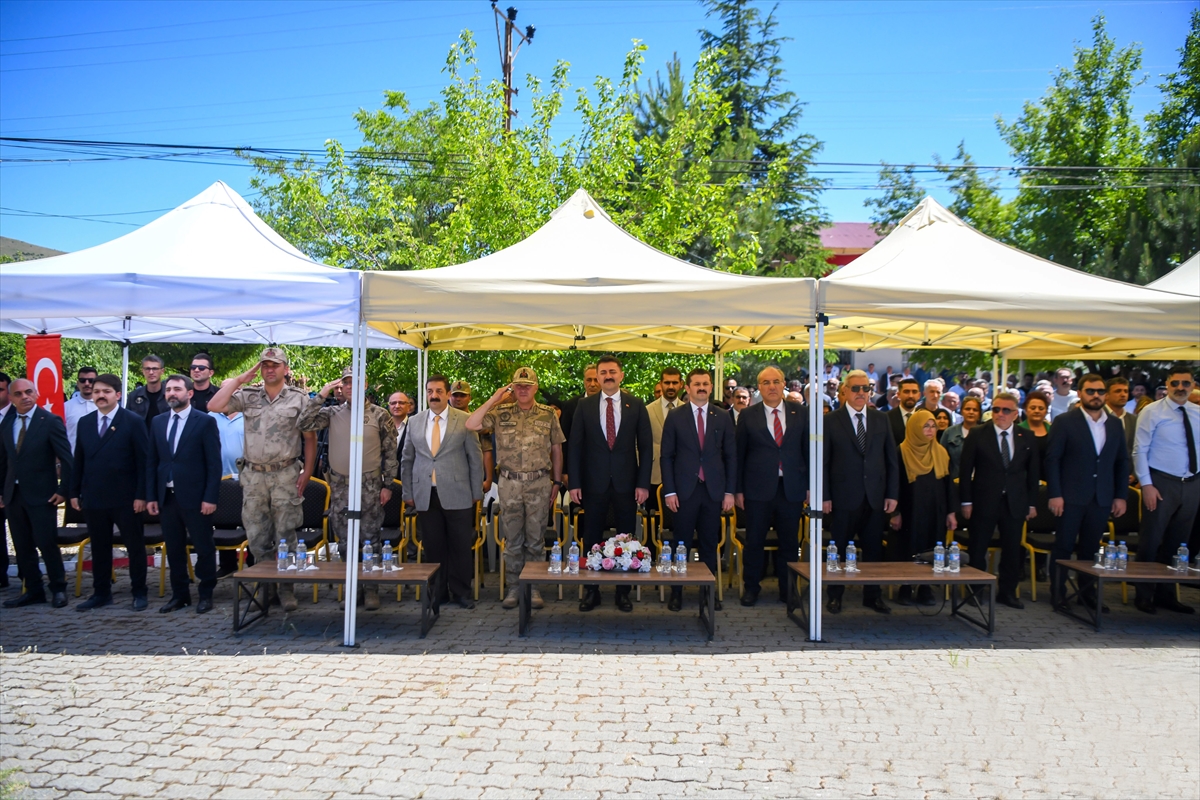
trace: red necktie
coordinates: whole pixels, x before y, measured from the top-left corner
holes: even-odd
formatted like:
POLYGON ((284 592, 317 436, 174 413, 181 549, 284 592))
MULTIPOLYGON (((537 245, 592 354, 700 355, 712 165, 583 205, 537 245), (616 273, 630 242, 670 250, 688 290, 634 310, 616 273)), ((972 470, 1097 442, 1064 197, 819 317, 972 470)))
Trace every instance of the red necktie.
MULTIPOLYGON (((782 447, 783 437, 784 433, 779 415, 780 412, 778 408, 777 408, 773 410, 773 429, 774 437, 777 447, 782 447)), ((780 458, 779 465, 779 470, 782 471, 782 461, 780 458)))
MULTIPOLYGON (((697 410, 697 431, 699 439, 699 447, 701 454, 703 453, 705 436, 704 410, 701 408, 697 410)), ((702 463, 699 470, 699 479, 702 483, 705 479, 705 475, 702 463)))
POLYGON ((613 402, 613 398, 607 397, 608 402, 606 416, 606 434, 607 444, 610 450, 614 449, 616 438, 616 431, 615 414, 613 402))

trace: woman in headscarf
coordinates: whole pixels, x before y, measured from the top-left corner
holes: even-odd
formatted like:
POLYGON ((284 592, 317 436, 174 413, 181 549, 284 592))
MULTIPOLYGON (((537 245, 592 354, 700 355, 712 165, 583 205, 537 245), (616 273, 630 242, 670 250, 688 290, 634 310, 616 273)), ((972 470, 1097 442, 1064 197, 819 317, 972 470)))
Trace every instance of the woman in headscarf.
POLYGON ((944 431, 953 425, 953 418, 949 410, 941 407, 939 407, 934 413, 935 420, 937 424, 937 438, 940 443, 944 431))
MULTIPOLYGON (((890 560, 906 560, 909 556, 933 549, 938 541, 944 541, 947 529, 954 530, 957 526, 956 516, 951 510, 951 485, 949 453, 937 440, 937 424, 933 414, 923 408, 911 415, 906 426, 906 435, 899 448, 903 468, 901 476, 898 512, 891 520, 893 533, 889 535, 890 560)), ((918 589, 916 602, 921 605, 932 605, 936 602, 930 585, 922 585, 918 589)), ((910 605, 912 601, 912 586, 902 586, 897 601, 900 605, 910 605)))

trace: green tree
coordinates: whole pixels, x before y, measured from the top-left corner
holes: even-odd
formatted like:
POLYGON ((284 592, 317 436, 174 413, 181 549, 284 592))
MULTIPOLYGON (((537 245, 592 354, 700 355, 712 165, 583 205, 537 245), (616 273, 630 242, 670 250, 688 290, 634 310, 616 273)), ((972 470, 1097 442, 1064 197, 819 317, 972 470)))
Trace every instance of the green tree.
POLYGON ((883 194, 864 200, 864 206, 873 210, 870 219, 875 230, 882 235, 888 234, 924 197, 926 193, 919 184, 915 176, 915 167, 911 165, 900 167, 882 162, 877 181, 883 194))
POLYGON ((1076 46, 1072 67, 1059 69, 1049 90, 1039 101, 1026 103, 1019 118, 1012 123, 997 119, 998 130, 1019 164, 1034 168, 1020 171, 1020 189, 1015 201, 1015 241, 1023 249, 1065 265, 1101 274, 1110 273, 1129 234, 1129 212, 1141 213, 1145 196, 1138 170, 1148 162, 1141 127, 1133 112, 1132 91, 1143 82, 1141 48, 1135 44, 1120 49, 1108 34, 1103 15, 1094 19, 1091 47, 1076 46))
POLYGON ((996 176, 983 176, 965 147, 965 142, 959 143, 953 163, 943 163, 935 153, 934 159, 939 171, 944 175, 954 199, 949 207, 950 211, 981 232, 1001 241, 1010 242, 1013 235, 1014 209, 1011 203, 1005 203, 998 193, 998 181, 996 176))

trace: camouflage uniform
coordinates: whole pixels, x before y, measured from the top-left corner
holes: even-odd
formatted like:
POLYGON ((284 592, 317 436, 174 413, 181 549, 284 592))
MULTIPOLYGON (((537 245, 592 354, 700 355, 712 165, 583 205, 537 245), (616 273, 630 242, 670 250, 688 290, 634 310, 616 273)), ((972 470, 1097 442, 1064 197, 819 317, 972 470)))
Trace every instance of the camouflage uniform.
POLYGON ((483 417, 482 426, 495 430, 498 488, 502 530, 505 538, 505 554, 506 579, 509 587, 516 587, 520 573, 525 563, 545 560, 545 534, 554 479, 552 472, 551 450, 553 445, 560 445, 566 440, 551 406, 536 404, 528 411, 522 411, 514 401, 497 405, 483 417))
POLYGON ((302 469, 303 442, 298 422, 309 396, 302 390, 285 385, 272 402, 262 386, 245 386, 234 392, 226 407, 226 412, 241 411, 244 418, 244 457, 239 462, 239 480, 243 493, 242 521, 251 551, 258 563, 270 563, 275 559, 279 540, 286 539, 290 550, 296 551, 296 531, 303 523, 303 497, 296 494, 296 485, 302 469))
MULTIPOLYGON (((382 545, 381 532, 384 515, 380 494, 382 488, 397 489, 392 483, 397 474, 399 465, 395 445, 398 433, 391 415, 380 407, 369 402, 364 404, 364 460, 374 437, 379 443, 379 458, 363 464, 360 534, 360 544, 369 540, 376 553, 382 545)), ((345 435, 341 423, 347 425, 352 410, 347 402, 337 406, 324 406, 322 398, 317 396, 309 400, 300 418, 299 426, 302 431, 315 431, 330 428, 331 463, 329 477, 331 496, 328 516, 330 533, 340 542, 344 542, 347 534, 347 517, 350 489, 348 476, 337 471, 333 465, 337 459, 333 454, 341 447, 348 447, 348 442, 338 440, 345 435)))

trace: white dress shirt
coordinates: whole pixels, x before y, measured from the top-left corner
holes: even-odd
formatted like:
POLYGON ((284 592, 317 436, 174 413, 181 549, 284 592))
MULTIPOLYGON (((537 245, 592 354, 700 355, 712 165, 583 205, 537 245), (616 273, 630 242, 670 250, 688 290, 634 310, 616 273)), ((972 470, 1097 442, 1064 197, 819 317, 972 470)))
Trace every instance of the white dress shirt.
POLYGON ((1091 416, 1084 410, 1084 417, 1087 423, 1095 445, 1096 455, 1100 454, 1106 442, 1106 432, 1105 428, 1108 415, 1102 411, 1098 420, 1093 420, 1091 416))
POLYGON ((602 392, 600 404, 600 423, 602 431, 607 439, 608 433, 606 425, 607 421, 608 406, 611 398, 614 415, 614 421, 616 428, 615 433, 619 433, 621 419, 622 399, 619 389, 616 393, 610 396, 602 392))
POLYGON ((778 416, 783 434, 786 434, 787 423, 786 414, 786 407, 782 399, 777 406, 772 407, 764 401, 763 405, 765 412, 768 432, 773 438, 774 434, 774 424, 775 416, 774 411, 779 410, 778 416))
MULTIPOLYGON (((191 411, 191 405, 186 405, 179 411, 173 411, 169 412, 172 417, 178 417, 178 422, 176 425, 175 436, 174 440, 170 442, 171 448, 171 452, 174 453, 186 424, 187 419, 191 411)), ((167 435, 170 435, 173 419, 168 417, 166 431, 167 435)), ((167 483, 167 488, 173 488, 175 482, 171 481, 167 483)))
MULTIPOLYGON (((693 427, 699 436, 699 427, 696 416, 698 412, 702 413, 706 419, 708 412, 708 402, 701 406, 697 406, 693 403, 688 404, 692 419, 693 427)), ((672 492, 664 495, 664 497, 676 496, 676 493, 672 492)), ((706 421, 706 433, 708 423, 706 421)))
POLYGON ((101 431, 105 431, 105 425, 104 421, 108 420, 108 426, 111 427, 113 418, 117 412, 119 407, 114 407, 108 414, 98 414, 97 421, 97 429, 98 435, 101 431))
POLYGON ((439 442, 443 444, 445 440, 449 406, 448 406, 439 414, 434 412, 431 408, 428 409, 429 421, 425 434, 427 446, 432 450, 432 445, 433 425, 439 425, 439 442))
POLYGON ((1189 402, 1180 405, 1167 397, 1146 405, 1138 418, 1133 450, 1133 457, 1136 477, 1142 486, 1153 485, 1151 469, 1180 478, 1190 477, 1185 430, 1182 419, 1185 412, 1189 417, 1196 449, 1200 452, 1200 406, 1189 402))
MULTIPOLYGON (((861 414, 863 427, 864 431, 869 431, 869 424, 866 405, 861 411, 856 411, 848 403, 844 406, 850 417, 852 430, 857 436, 858 426, 858 418, 861 414)), ((784 416, 781 412, 780 417, 784 416)))
POLYGON ((71 451, 74 452, 77 434, 78 421, 87 414, 97 410, 95 403, 88 399, 83 398, 77 390, 72 397, 64 403, 64 421, 71 451))

